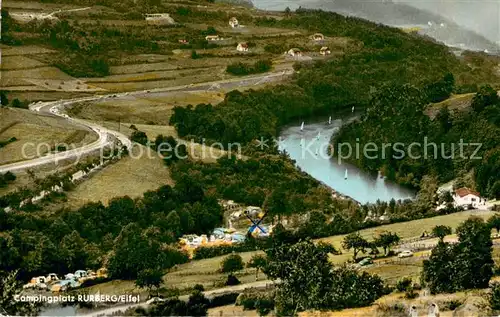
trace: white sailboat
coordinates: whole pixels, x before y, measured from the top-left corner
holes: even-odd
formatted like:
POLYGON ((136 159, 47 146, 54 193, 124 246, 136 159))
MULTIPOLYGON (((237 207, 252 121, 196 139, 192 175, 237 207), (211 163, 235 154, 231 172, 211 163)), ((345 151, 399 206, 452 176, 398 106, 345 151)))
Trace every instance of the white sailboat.
POLYGON ((319 131, 317 136, 317 140, 321 139, 320 138, 321 132, 319 131))
POLYGON ((354 113, 355 107, 353 105, 352 109, 352 113, 354 113))
POLYGON ((346 168, 345 172, 345 176, 344 177, 346 181, 348 177, 348 171, 346 168))
POLYGON ((302 132, 304 128, 304 122, 302 122, 300 129, 302 132))
POLYGON ((331 124, 332 121, 332 117, 330 115, 329 119, 328 124, 331 124))
POLYGON ((318 155, 319 153, 319 151, 317 147, 316 150, 315 154, 318 155))

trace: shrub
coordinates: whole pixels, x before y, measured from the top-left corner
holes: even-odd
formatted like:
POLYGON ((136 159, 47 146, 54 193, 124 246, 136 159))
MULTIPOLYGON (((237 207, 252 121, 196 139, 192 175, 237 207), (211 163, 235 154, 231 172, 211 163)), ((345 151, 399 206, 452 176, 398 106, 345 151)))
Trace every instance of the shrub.
POLYGON ((491 288, 491 292, 489 297, 489 301, 491 309, 494 310, 500 310, 500 283, 494 283, 491 288))
POLYGON ((231 254, 222 260, 221 265, 221 269, 220 269, 222 273, 232 273, 243 269, 243 261, 240 255, 238 254, 231 254))
POLYGON ((446 301, 440 305, 440 309, 444 311, 446 310, 453 311, 463 304, 463 301, 457 299, 453 299, 453 300, 446 301))
POLYGON ((265 316, 269 314, 274 308, 275 304, 273 299, 269 298, 261 297, 255 302, 255 306, 260 316, 265 316))
POLYGON ((412 283, 412 279, 408 277, 404 277, 396 283, 396 288, 398 292, 404 292, 411 288, 412 283))
POLYGON ((411 288, 408 288, 405 293, 405 299, 413 299, 418 297, 420 295, 411 288))
POLYGON ((229 245, 225 245, 209 247, 200 247, 195 250, 193 256, 193 260, 196 260, 220 256, 228 254, 235 252, 241 252, 254 251, 257 249, 255 244, 247 243, 238 243, 240 244, 229 245))
POLYGON ((226 282, 226 286, 232 286, 241 284, 237 277, 232 274, 229 274, 226 282))
POLYGON ((240 62, 231 64, 227 66, 226 71, 227 72, 234 75, 241 76, 250 74, 263 73, 269 71, 272 67, 272 62, 269 60, 259 60, 252 65, 240 62))
POLYGON ((146 145, 148 141, 148 139, 146 133, 141 131, 135 130, 130 137, 131 141, 144 145, 146 145))
POLYGON ((239 295, 237 299, 236 304, 238 306, 243 306, 244 311, 245 310, 252 310, 256 309, 256 303, 259 298, 259 294, 255 293, 250 293, 246 292, 239 295))
POLYGON ((191 53, 191 58, 194 59, 198 59, 202 57, 194 50, 192 50, 191 53))
POLYGON ((210 301, 209 308, 219 307, 229 305, 235 304, 237 297, 238 299, 239 293, 231 292, 233 293, 226 293, 219 295, 214 296, 210 301))

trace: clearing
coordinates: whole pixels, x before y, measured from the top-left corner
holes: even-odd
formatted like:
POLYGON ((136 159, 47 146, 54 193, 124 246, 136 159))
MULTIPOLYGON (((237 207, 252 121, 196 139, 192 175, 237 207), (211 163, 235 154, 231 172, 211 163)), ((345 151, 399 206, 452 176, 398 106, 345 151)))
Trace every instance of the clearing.
POLYGON ((169 170, 164 165, 163 161, 154 153, 142 146, 136 145, 132 150, 129 156, 123 158, 117 162, 106 167, 79 185, 67 194, 68 202, 64 205, 71 208, 77 208, 89 202, 100 201, 106 204, 114 197, 129 196, 132 198, 140 197, 144 192, 156 189, 163 185, 173 185, 169 170))

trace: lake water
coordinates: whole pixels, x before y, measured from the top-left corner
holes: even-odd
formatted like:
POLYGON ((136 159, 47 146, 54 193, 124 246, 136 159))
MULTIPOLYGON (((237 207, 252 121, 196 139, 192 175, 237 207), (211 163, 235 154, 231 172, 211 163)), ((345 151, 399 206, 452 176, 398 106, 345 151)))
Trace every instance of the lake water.
POLYGON ((303 130, 301 132, 301 122, 283 128, 280 134, 280 150, 287 152, 300 169, 344 195, 351 197, 361 203, 372 203, 378 200, 385 201, 414 198, 416 192, 395 183, 385 180, 377 175, 373 175, 369 173, 328 154, 329 141, 334 133, 345 123, 354 119, 354 115, 332 117, 332 123, 328 124, 328 118, 313 122, 305 122, 303 130), (345 178, 347 169, 347 180, 345 178))

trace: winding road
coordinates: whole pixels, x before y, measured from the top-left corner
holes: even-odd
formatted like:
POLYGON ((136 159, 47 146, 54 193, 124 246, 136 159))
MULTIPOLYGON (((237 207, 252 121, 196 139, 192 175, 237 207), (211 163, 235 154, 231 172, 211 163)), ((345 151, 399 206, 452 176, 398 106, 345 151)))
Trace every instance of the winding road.
POLYGON ((235 89, 243 86, 253 86, 281 80, 287 76, 292 75, 294 71, 291 69, 283 71, 268 73, 256 76, 187 85, 130 92, 117 93, 105 95, 95 95, 90 97, 86 97, 46 102, 38 102, 28 105, 31 111, 48 115, 58 116, 64 118, 77 126, 87 128, 95 132, 98 136, 98 140, 80 147, 62 152, 52 153, 44 156, 0 166, 0 173, 19 171, 45 165, 67 159, 80 158, 87 154, 104 149, 107 146, 115 145, 124 146, 130 149, 132 144, 127 136, 119 132, 105 128, 97 124, 71 117, 64 113, 64 108, 77 103, 118 99, 130 96, 141 96, 152 95, 156 93, 210 91, 216 91, 224 89, 235 89))

